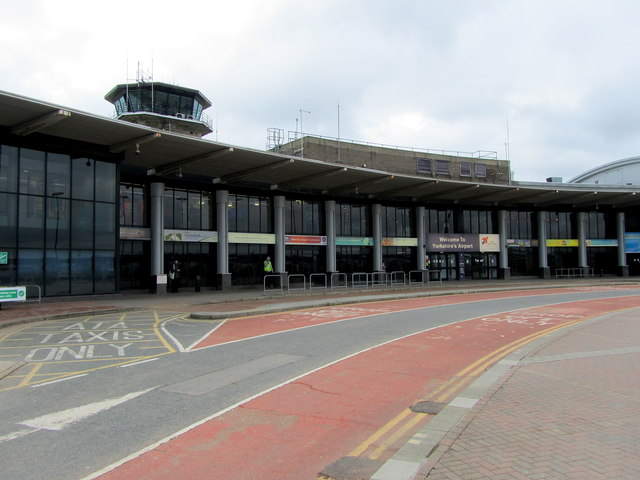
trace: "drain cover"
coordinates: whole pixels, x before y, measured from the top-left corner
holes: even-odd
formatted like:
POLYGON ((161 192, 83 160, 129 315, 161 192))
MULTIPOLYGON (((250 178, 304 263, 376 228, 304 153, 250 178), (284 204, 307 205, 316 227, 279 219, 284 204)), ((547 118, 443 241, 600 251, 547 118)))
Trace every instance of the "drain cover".
POLYGON ((320 474, 334 480, 367 480, 371 478, 379 468, 383 465, 382 461, 359 457, 349 457, 347 456, 340 459, 324 468, 320 474))
POLYGON ((411 406, 410 410, 416 413, 423 413, 427 414, 434 415, 438 414, 447 404, 443 402, 425 401, 421 401, 411 406))

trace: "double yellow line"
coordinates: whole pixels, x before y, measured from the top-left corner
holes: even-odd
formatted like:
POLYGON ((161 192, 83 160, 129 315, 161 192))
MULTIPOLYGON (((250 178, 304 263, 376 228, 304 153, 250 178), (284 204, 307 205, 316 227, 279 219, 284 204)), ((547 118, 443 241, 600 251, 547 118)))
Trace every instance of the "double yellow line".
MULTIPOLYGON (((582 321, 602 315, 601 313, 592 316, 580 318, 533 333, 512 342, 493 351, 472 363, 455 374, 452 378, 435 389, 426 400, 437 402, 449 401, 467 384, 501 359, 521 347, 544 336, 582 321)), ((416 413, 409 409, 405 409, 399 414, 371 435, 355 449, 349 453, 349 456, 360 456, 366 451, 370 449, 386 435, 395 428, 397 429, 374 449, 367 457, 373 459, 379 458, 385 450, 426 417, 425 413, 416 413)))

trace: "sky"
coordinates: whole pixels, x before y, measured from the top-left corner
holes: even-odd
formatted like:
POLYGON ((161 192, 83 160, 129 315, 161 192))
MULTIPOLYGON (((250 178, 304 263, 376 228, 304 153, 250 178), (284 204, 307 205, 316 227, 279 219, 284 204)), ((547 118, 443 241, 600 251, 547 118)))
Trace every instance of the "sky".
POLYGON ((640 154, 640 3, 636 0, 314 0, 96 1, 74 0, 21 0, 0 5, 0 90, 104 116, 113 116, 114 108, 103 98, 115 85, 144 78, 200 90, 214 105, 205 111, 214 121, 215 131, 205 138, 238 146, 265 150, 268 128, 281 128, 285 139, 294 132, 412 148, 463 152, 494 151, 499 159, 510 159, 514 180, 540 182, 551 176, 567 180, 600 165, 640 154))

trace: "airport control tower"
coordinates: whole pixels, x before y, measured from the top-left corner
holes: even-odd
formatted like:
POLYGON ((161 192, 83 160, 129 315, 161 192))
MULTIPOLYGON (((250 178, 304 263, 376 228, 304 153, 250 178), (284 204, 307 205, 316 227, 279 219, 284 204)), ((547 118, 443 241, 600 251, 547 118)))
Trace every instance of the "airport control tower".
POLYGON ((137 82, 117 85, 110 92, 105 95, 105 99, 115 106, 117 119, 123 120, 163 130, 200 137, 211 133, 213 129, 211 118, 202 112, 213 104, 197 90, 159 82, 147 81, 137 81, 137 82))

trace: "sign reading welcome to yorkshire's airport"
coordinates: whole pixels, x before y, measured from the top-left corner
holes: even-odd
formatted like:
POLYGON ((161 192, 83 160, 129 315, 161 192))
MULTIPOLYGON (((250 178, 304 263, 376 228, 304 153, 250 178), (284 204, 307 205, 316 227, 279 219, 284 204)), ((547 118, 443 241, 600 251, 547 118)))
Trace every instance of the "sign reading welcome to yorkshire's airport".
POLYGON ((26 287, 0 287, 0 302, 5 302, 26 301, 26 287))
POLYGON ((427 236, 427 242, 426 247, 427 251, 436 252, 500 252, 500 246, 499 235, 495 234, 437 234, 429 233, 427 236))

